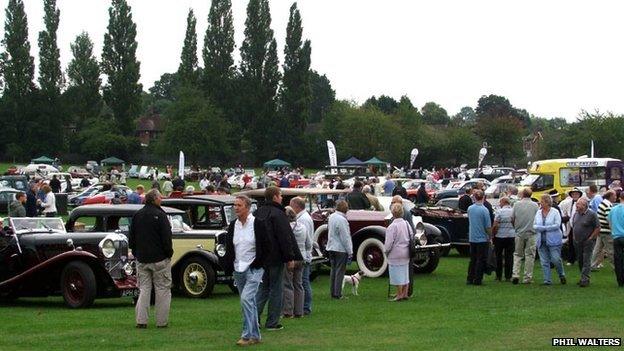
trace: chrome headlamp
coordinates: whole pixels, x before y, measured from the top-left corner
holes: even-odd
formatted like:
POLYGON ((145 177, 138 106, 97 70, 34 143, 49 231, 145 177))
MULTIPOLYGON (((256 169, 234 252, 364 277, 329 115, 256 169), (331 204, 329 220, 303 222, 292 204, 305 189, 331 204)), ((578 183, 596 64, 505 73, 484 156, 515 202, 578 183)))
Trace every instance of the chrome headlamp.
POLYGON ((120 242, 124 241, 127 242, 127 238, 124 234, 112 233, 106 236, 98 245, 104 257, 108 259, 112 258, 120 247, 120 242))
POLYGON ((133 275, 134 271, 134 267, 132 263, 128 262, 123 267, 124 272, 125 272, 127 276, 133 275))
POLYGON ((224 244, 220 244, 216 245, 216 252, 219 257, 224 257, 226 253, 226 248, 224 244))

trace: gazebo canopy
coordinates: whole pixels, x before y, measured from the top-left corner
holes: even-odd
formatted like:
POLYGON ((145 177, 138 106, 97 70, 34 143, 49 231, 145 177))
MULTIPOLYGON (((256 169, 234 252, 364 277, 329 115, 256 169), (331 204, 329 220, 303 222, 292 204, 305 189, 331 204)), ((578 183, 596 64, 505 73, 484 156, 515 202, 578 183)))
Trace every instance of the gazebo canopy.
POLYGON ((290 166, 292 165, 288 162, 278 159, 274 159, 264 163, 264 168, 276 168, 281 167, 290 166))
POLYGON ((31 163, 38 164, 50 164, 54 163, 54 159, 52 159, 46 156, 41 156, 37 158, 31 160, 31 163))
POLYGON ((358 159, 354 157, 352 157, 340 163, 340 165, 345 166, 366 166, 366 163, 365 163, 358 159))
POLYGON ((115 157, 111 157, 101 160, 101 165, 121 165, 125 164, 125 161, 115 157))
POLYGON ((386 166, 387 164, 387 162, 382 161, 375 157, 372 158, 364 162, 365 163, 368 165, 379 166, 386 166))

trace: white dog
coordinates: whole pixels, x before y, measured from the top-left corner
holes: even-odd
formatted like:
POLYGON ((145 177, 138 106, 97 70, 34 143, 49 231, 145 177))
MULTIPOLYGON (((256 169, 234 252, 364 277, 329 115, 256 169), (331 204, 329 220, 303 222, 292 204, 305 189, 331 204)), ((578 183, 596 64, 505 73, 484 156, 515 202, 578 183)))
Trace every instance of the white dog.
POLYGON ((352 291, 353 295, 357 296, 358 294, 358 290, 359 284, 362 279, 365 275, 363 271, 358 271, 356 274, 352 275, 345 275, 343 279, 342 288, 344 290, 345 283, 352 286, 352 291))

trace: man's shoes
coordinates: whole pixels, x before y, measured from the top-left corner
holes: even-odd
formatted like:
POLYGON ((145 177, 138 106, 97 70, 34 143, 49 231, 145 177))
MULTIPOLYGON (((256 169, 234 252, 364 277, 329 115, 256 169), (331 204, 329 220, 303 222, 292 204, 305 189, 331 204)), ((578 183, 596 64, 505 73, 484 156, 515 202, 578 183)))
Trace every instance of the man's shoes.
POLYGON ((560 277, 560 282, 563 286, 564 285, 567 283, 567 280, 565 276, 561 276, 563 277, 560 277))
POLYGON ((138 329, 145 329, 147 328, 147 324, 137 324, 136 327, 138 329))
POLYGON ((544 282, 540 285, 546 286, 550 286, 553 284, 550 282, 544 282))
POLYGON ((512 283, 513 285, 517 285, 519 282, 519 278, 515 277, 513 278, 512 279, 512 283))
POLYGON ((469 280, 467 280, 466 283, 466 285, 472 285, 475 283, 473 281, 469 280))
POLYGON ((283 328, 284 327, 280 324, 276 324, 278 325, 270 326, 266 326, 266 330, 269 331, 273 331, 282 330, 283 328))
POLYGON ((236 345, 241 346, 245 346, 252 345, 252 339, 248 339, 242 338, 236 342, 236 345))
POLYGON ((294 315, 293 318, 298 319, 296 318, 301 318, 304 316, 302 315, 294 315))
POLYGON ((587 287, 589 286, 589 282, 588 281, 586 282, 580 282, 579 286, 582 288, 587 287))
POLYGON ((293 317, 294 316, 289 314, 285 314, 284 313, 283 318, 288 319, 292 319, 293 317))
POLYGON ((166 325, 157 326, 157 328, 168 328, 168 324, 164 324, 166 325))
POLYGON ((479 286, 483 285, 482 281, 475 281, 474 280, 473 285, 479 286))
POLYGON ((251 338, 250 340, 249 338, 249 343, 250 345, 259 344, 261 343, 261 340, 259 339, 251 338))
POLYGON ((566 264, 566 266, 570 266, 573 264, 570 262, 566 262, 565 266, 566 264))

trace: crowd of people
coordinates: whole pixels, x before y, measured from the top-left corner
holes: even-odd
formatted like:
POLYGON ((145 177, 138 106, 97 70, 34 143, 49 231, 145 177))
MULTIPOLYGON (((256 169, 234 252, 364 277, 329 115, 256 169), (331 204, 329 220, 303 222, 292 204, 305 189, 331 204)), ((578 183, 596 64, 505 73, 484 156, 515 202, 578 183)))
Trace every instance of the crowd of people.
POLYGON ((466 207, 469 223, 470 260, 466 282, 470 285, 483 285, 483 276, 490 264, 491 254, 496 257, 496 280, 501 281, 503 277, 514 284, 533 284, 533 273, 536 251, 538 252, 543 275, 543 285, 553 285, 552 270, 554 268, 561 284, 567 284, 565 265, 579 264, 580 278, 577 284, 581 287, 588 287, 590 283, 591 273, 604 267, 603 260, 607 259, 614 270, 618 286, 624 287, 624 205, 624 191, 618 187, 601 191, 592 184, 586 194, 577 188, 570 190, 563 200, 558 204, 559 194, 543 194, 539 200, 539 204, 533 201, 531 189, 525 188, 517 195, 510 194, 500 199, 500 209, 493 211, 482 190, 477 187, 468 191, 460 200, 460 207, 466 207), (562 250, 565 243, 567 249, 564 256, 562 250))

